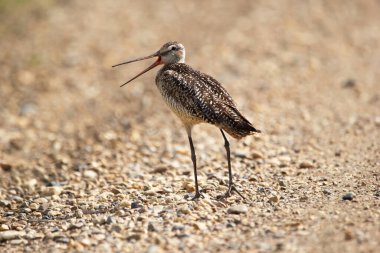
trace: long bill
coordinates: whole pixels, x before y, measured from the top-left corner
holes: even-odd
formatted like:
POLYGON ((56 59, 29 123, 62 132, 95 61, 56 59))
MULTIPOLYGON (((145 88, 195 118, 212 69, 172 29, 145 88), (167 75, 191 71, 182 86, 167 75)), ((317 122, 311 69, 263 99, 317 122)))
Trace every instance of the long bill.
POLYGON ((128 61, 118 64, 112 66, 112 67, 116 67, 122 65, 130 63, 147 59, 152 58, 158 56, 158 59, 151 65, 146 69, 141 72, 137 75, 120 86, 121 87, 122 87, 127 84, 134 80, 145 73, 157 66, 161 64, 162 64, 161 59, 161 57, 157 54, 159 53, 154 53, 154 54, 144 57, 143 57, 128 61))

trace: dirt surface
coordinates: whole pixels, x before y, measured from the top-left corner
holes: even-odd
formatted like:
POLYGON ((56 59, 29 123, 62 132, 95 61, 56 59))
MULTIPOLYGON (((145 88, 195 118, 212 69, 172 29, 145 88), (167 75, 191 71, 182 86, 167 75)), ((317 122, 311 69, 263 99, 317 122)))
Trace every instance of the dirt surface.
POLYGON ((178 1, 170 4, 165 1, 0 1, 0 252, 61 252, 65 251, 112 252, 378 252, 380 245, 380 12, 380 1, 178 1), (110 66, 132 57, 150 54, 170 39, 180 41, 187 48, 187 63, 219 80, 234 98, 243 114, 264 133, 237 141, 231 139, 234 179, 247 200, 235 195, 222 202, 215 198, 226 190, 227 170, 223 140, 217 128, 201 124, 192 131, 198 159, 200 187, 205 191, 205 198, 195 202, 188 200, 194 192, 192 167, 186 134, 181 124, 165 105, 154 83, 155 69, 122 89, 118 87, 152 61, 142 62, 114 69, 110 66))

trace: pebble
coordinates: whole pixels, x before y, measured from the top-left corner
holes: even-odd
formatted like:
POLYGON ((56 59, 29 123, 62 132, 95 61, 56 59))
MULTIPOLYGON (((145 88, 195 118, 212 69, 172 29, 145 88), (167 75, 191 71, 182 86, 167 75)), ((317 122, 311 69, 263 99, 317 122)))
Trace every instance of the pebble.
POLYGON ((53 187, 47 187, 42 190, 42 194, 43 196, 47 196, 60 195, 63 190, 63 188, 61 187, 55 186, 51 186, 53 187))
POLYGON ((139 234, 133 234, 127 237, 127 241, 129 241, 133 240, 137 241, 141 239, 141 235, 139 234))
POLYGON ((30 209, 33 210, 38 210, 39 209, 39 205, 36 203, 31 203, 29 206, 30 209))
POLYGON ((273 203, 277 203, 279 200, 278 196, 273 196, 269 198, 269 201, 273 203))
POLYGON ((84 177, 92 180, 96 179, 98 176, 97 172, 96 172, 93 170, 85 170, 83 174, 84 177))
POLYGON ((9 230, 8 231, 4 231, 0 232, 0 241, 4 241, 8 240, 17 239, 22 237, 25 236, 25 231, 21 231, 9 230))
POLYGON ((378 126, 380 126, 380 116, 376 116, 374 120, 375 124, 378 126))
POLYGON ((186 181, 182 183, 184 184, 182 185, 183 187, 188 193, 195 192, 195 185, 194 187, 193 183, 186 181))
POLYGON ((190 214, 191 212, 191 210, 187 207, 182 207, 178 209, 177 213, 180 214, 190 214))
POLYGON ((67 237, 62 236, 58 236, 54 238, 54 242, 55 241, 59 243, 63 243, 66 244, 70 242, 70 239, 67 237))
POLYGON ((285 180, 281 179, 279 180, 278 181, 279 185, 283 187, 286 187, 287 186, 287 182, 285 180))
POLYGON ((45 236, 41 233, 37 233, 35 230, 31 230, 25 235, 25 239, 31 240, 43 238, 45 236))
POLYGON ((113 224, 111 228, 111 231, 118 233, 120 233, 122 230, 123 229, 121 225, 119 224, 113 224))
POLYGON ((10 201, 6 200, 0 200, 0 207, 10 207, 11 203, 10 201))
POLYGON ((263 159, 264 157, 264 156, 261 152, 257 151, 253 150, 255 151, 251 151, 251 155, 252 159, 256 160, 257 159, 263 159))
POLYGON ((38 198, 34 200, 34 202, 39 204, 48 203, 49 201, 45 198, 38 198))
POLYGON ((63 214, 59 211, 55 210, 50 210, 48 213, 49 216, 58 216, 63 214))
POLYGON ((131 208, 131 209, 135 209, 141 207, 141 205, 137 202, 133 202, 130 204, 131 208))
POLYGON ((147 230, 151 232, 158 232, 159 230, 156 224, 152 222, 149 222, 148 225, 147 230))
POLYGON ((0 227, 0 231, 5 231, 9 230, 9 226, 6 224, 1 224, 0 227))
POLYGON ((80 209, 79 209, 75 211, 75 216, 78 218, 82 218, 83 216, 84 215, 82 210, 80 209))
POLYGON ((161 248, 160 247, 156 245, 153 245, 149 247, 145 252, 146 253, 158 253, 162 252, 161 248))
POLYGON ((344 235, 346 241, 348 241, 354 239, 354 236, 351 230, 345 230, 344 235))
POLYGON ((353 192, 349 192, 345 194, 342 196, 342 197, 343 200, 347 200, 351 201, 355 198, 355 194, 353 192))
POLYGON ((106 220, 107 225, 108 224, 111 224, 116 223, 115 218, 111 216, 108 216, 106 220))
POLYGON ((355 79, 350 78, 346 80, 345 80, 342 85, 343 88, 353 88, 357 85, 357 81, 355 79))
POLYGON ((248 207, 244 205, 235 205, 237 206, 233 206, 227 209, 227 213, 232 214, 243 214, 248 212, 248 207))
POLYGON ((16 240, 11 240, 10 243, 12 245, 17 245, 25 242, 25 240, 19 239, 14 239, 16 240))
POLYGON ((161 173, 161 174, 167 171, 168 167, 165 165, 161 165, 157 167, 151 172, 156 173, 161 173))
POLYGON ((314 164, 309 161, 304 161, 299 164, 299 168, 304 169, 310 169, 315 167, 314 164))

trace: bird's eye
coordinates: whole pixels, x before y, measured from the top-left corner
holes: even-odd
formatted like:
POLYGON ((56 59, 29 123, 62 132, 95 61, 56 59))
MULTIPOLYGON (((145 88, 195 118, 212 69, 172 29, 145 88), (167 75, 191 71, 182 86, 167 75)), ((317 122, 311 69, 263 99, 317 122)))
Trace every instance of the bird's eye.
POLYGON ((176 47, 174 46, 172 47, 171 48, 172 51, 176 50, 176 47))

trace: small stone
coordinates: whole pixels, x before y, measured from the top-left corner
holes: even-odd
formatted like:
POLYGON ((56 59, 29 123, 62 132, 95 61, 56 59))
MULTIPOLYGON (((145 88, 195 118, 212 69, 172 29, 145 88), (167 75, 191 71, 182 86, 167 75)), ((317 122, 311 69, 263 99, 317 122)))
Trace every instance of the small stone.
POLYGON ((185 190, 190 193, 193 192, 195 192, 195 188, 193 184, 189 182, 186 181, 182 183, 184 184, 182 185, 185 190))
POLYGON ((122 217, 126 216, 127 214, 125 211, 120 209, 121 210, 117 210, 115 213, 115 215, 122 217))
POLYGON ((1 224, 0 227, 0 231, 5 231, 9 230, 9 226, 6 224, 1 224))
POLYGON ((261 152, 257 151, 256 152, 255 150, 251 152, 251 155, 252 159, 256 160, 257 159, 263 159, 264 157, 264 156, 261 152))
POLYGON ((56 242, 66 244, 70 242, 70 239, 67 237, 62 236, 58 236, 54 238, 54 242, 55 240, 56 242))
POLYGON ((351 88, 355 87, 357 82, 356 81, 355 79, 350 78, 346 80, 343 82, 343 88, 351 88))
POLYGON ((374 120, 376 126, 380 126, 380 116, 376 116, 374 120))
POLYGON ((156 173, 163 173, 167 171, 168 167, 165 165, 161 165, 157 167, 151 172, 156 173))
POLYGON ((9 164, 0 163, 0 168, 4 170, 5 171, 10 171, 12 168, 13 167, 9 164))
POLYGON ((145 252, 146 253, 160 253, 162 252, 160 247, 156 245, 153 245, 149 247, 145 252))
POLYGON ((205 231, 207 231, 208 230, 207 225, 203 222, 196 222, 198 223, 194 223, 193 226, 196 230, 205 231))
POLYGON ((121 208, 130 208, 131 207, 131 203, 130 202, 126 200, 122 200, 119 205, 121 208))
POLYGON ((17 245, 25 242, 25 240, 19 239, 14 239, 16 240, 11 240, 9 243, 12 245, 17 245))
POLYGON ((68 228, 70 230, 83 228, 82 227, 85 225, 81 222, 77 222, 79 223, 74 223, 70 224, 68 228))
POLYGON ((24 236, 25 236, 25 231, 21 231, 9 230, 8 231, 4 231, 0 232, 0 241, 4 241, 9 240, 18 239, 24 236))
POLYGON ((38 210, 39 209, 39 205, 38 204, 33 202, 33 204, 32 202, 29 206, 30 209, 34 211, 34 210, 38 210))
POLYGON ((247 152, 244 150, 238 150, 235 152, 235 156, 239 158, 246 158, 247 156, 247 152))
POLYGON ((141 205, 137 202, 132 202, 131 205, 131 209, 135 209, 141 207, 141 205))
POLYGON ((118 224, 113 224, 111 228, 111 231, 118 233, 120 233, 122 230, 122 226, 118 224))
POLYGON ((174 236, 180 239, 186 238, 190 236, 187 234, 181 233, 183 234, 177 234, 174 236))
POLYGON ((47 187, 42 190, 42 194, 45 196, 49 196, 58 195, 56 196, 60 195, 60 194, 63 190, 63 188, 61 187, 53 186, 51 187, 47 187))
POLYGON ((31 230, 25 235, 25 239, 30 240, 39 239, 44 237, 45 236, 41 233, 37 233, 35 230, 31 230))
POLYGON ((141 235, 139 234, 133 234, 127 237, 128 242, 129 241, 132 241, 133 240, 137 241, 141 239, 141 235))
POLYGON ((34 202, 39 204, 48 203, 48 200, 45 198, 38 198, 34 200, 34 202))
POLYGON ((111 216, 108 216, 106 220, 107 225, 108 224, 111 224, 116 223, 115 218, 111 216))
POLYGON ((314 165, 314 164, 309 161, 304 161, 299 164, 299 168, 304 169, 308 169, 316 167, 314 165))
POLYGON ((115 188, 111 188, 111 192, 114 194, 120 194, 121 192, 119 189, 115 188))
POLYGON ((0 207, 10 207, 11 203, 10 201, 6 200, 0 200, 0 207))
POLYGON ((54 210, 50 210, 48 213, 49 216, 57 216, 61 215, 61 212, 54 210))
POLYGON ((96 173, 94 170, 85 170, 83 174, 84 177, 90 179, 94 180, 95 179, 98 177, 97 171, 96 173))
POLYGON ((178 224, 176 226, 175 224, 172 228, 172 231, 184 231, 185 230, 185 226, 178 224))
POLYGON ((273 196, 269 198, 269 201, 273 203, 277 203, 279 200, 278 196, 273 196))
POLYGON ((91 245, 91 240, 89 238, 85 238, 80 241, 80 242, 82 245, 89 246, 91 245))
POLYGON ((177 212, 179 214, 190 214, 191 212, 189 208, 185 207, 182 207, 178 209, 177 212))
POLYGON ((78 218, 82 218, 83 216, 83 211, 81 209, 77 209, 75 212, 75 216, 78 218))
POLYGON ((248 207, 244 205, 235 205, 237 206, 233 206, 229 208, 228 208, 227 212, 230 214, 240 214, 247 213, 248 211, 248 207))
POLYGON ((281 179, 279 180, 278 181, 279 185, 283 187, 286 187, 287 186, 287 182, 285 180, 281 179))
POLYGON ((347 200, 352 201, 354 199, 355 195, 353 192, 349 192, 344 195, 342 197, 343 200, 347 200))
POLYGON ((345 233, 345 240, 348 241, 354 239, 354 236, 351 230, 346 230, 345 233))
POLYGON ((158 232, 157 224, 156 226, 155 223, 149 222, 148 225, 147 230, 151 232, 158 232))
POLYGON ((332 194, 331 190, 327 189, 324 189, 323 192, 325 195, 331 195, 332 194))

